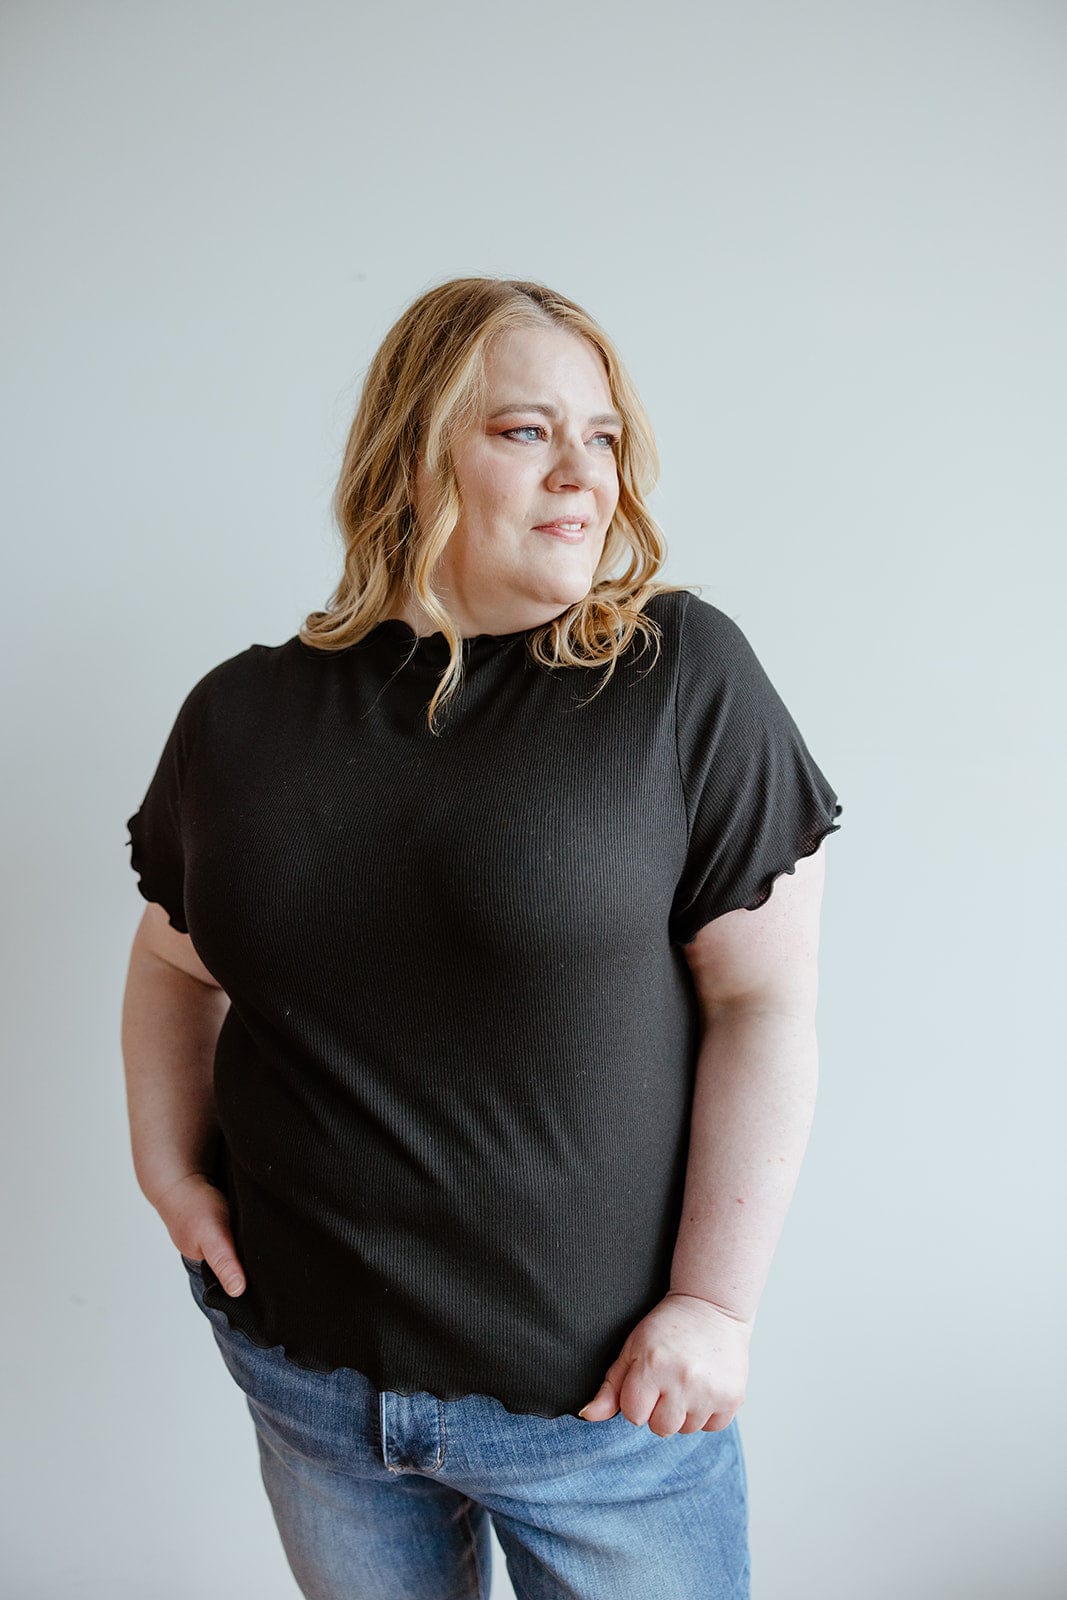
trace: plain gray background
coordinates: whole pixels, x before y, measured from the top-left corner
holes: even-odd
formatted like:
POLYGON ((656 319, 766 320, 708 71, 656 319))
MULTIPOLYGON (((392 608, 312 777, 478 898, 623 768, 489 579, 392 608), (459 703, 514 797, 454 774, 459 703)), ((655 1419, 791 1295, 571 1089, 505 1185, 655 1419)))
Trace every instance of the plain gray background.
MULTIPOLYGON (((183 695, 208 668, 254 642, 281 643, 326 599, 341 558, 327 507, 366 362, 414 295, 447 277, 480 273, 541 278, 588 306, 617 341, 657 426, 664 472, 652 506, 671 539, 670 579, 696 584, 745 629, 845 806, 828 848, 820 1010, 821 1082, 814 1134, 760 1313, 741 1427, 750 1476, 754 1600, 999 1600, 1064 1592, 1063 1009, 1063 662, 1067 8, 1053 2, 530 5, 7 3, 2 8, 5 396, 5 1211, 5 1600, 179 1600, 211 1593, 276 1600, 296 1596, 260 1483, 251 1422, 189 1295, 183 1266, 132 1177, 118 1034, 128 948, 141 910, 125 837, 183 695)), ((498 1548, 494 1600, 510 1593, 498 1548)))

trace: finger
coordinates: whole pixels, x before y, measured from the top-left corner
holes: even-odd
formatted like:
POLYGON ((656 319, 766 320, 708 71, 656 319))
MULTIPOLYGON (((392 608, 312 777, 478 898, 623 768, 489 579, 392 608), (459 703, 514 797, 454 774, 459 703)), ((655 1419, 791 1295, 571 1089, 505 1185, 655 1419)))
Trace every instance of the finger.
MULTIPOLYGON (((620 1392, 620 1405, 627 1418, 636 1426, 648 1424, 662 1401, 659 1387, 647 1378, 638 1378, 632 1366, 620 1392)), ((660 1421, 664 1417, 661 1410, 660 1421)))
POLYGON ((584 1405, 578 1414, 585 1420, 607 1420, 614 1416, 620 1407, 622 1386, 630 1364, 628 1359, 620 1354, 607 1370, 601 1385, 593 1399, 584 1405))
POLYGON ((668 1437, 678 1432, 689 1413, 680 1402, 673 1400, 669 1394, 661 1394, 648 1419, 649 1431, 661 1437, 668 1437))
POLYGON ((243 1292, 245 1285, 245 1277, 232 1242, 224 1238, 205 1251, 205 1257, 217 1277, 229 1295, 236 1296, 243 1292))
POLYGON ((605 1379, 593 1400, 582 1407, 578 1414, 584 1420, 606 1420, 614 1415, 618 1408, 618 1397, 613 1384, 609 1380, 605 1379))
POLYGON ((721 1412, 713 1413, 704 1426, 701 1431, 707 1431, 711 1432, 722 1431, 729 1426, 729 1422, 733 1419, 728 1415, 721 1412))

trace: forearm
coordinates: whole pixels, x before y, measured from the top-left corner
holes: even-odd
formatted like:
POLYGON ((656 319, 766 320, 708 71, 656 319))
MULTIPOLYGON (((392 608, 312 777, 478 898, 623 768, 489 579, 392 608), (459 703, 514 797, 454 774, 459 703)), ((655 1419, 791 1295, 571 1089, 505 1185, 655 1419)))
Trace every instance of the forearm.
POLYGON ((814 1021, 808 1012, 740 1007, 720 1009, 706 1029, 698 1060, 682 1217, 672 1261, 671 1291, 702 1298, 752 1324, 792 1197, 811 1128, 818 1080, 818 1054, 814 1021))
POLYGON ((230 1003, 224 991, 199 981, 136 945, 131 956, 123 1005, 121 1038, 134 1169, 141 1190, 153 1205, 170 1186, 192 1172, 205 1171, 217 1129, 214 1107, 213 1070, 216 1041, 230 1003))

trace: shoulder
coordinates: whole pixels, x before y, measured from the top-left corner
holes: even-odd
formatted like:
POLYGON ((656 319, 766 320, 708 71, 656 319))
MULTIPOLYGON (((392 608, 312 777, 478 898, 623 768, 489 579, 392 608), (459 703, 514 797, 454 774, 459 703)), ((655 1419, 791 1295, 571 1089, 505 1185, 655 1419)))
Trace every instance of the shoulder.
POLYGON ((276 682, 279 671, 291 670, 293 640, 277 646, 255 643, 217 663, 202 673, 185 695, 177 714, 175 728, 186 746, 201 727, 219 717, 231 720, 245 711, 250 715, 261 714, 264 697, 276 682))
POLYGON ((720 607, 687 589, 658 593, 646 604, 645 612, 661 626, 665 643, 676 652, 682 676, 694 672, 702 676, 717 668, 726 673, 751 663, 755 659, 751 644, 739 624, 720 607))
POLYGON ((715 604, 699 596, 687 592, 682 622, 684 645, 694 651, 698 650, 728 661, 751 652, 751 645, 738 622, 715 604))
POLYGON ((251 689, 289 670, 299 658, 297 654, 299 639, 295 638, 279 645, 253 644, 221 661, 203 673, 189 692, 188 698, 205 704, 227 695, 239 694, 244 690, 251 689))

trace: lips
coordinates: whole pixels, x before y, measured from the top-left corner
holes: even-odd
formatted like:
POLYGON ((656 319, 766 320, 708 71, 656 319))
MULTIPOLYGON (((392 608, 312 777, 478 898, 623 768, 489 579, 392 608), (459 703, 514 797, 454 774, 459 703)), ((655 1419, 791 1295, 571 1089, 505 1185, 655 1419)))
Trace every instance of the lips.
POLYGON ((539 531, 562 542, 576 544, 584 542, 585 532, 583 523, 569 527, 558 524, 549 524, 537 526, 534 531, 539 531))

